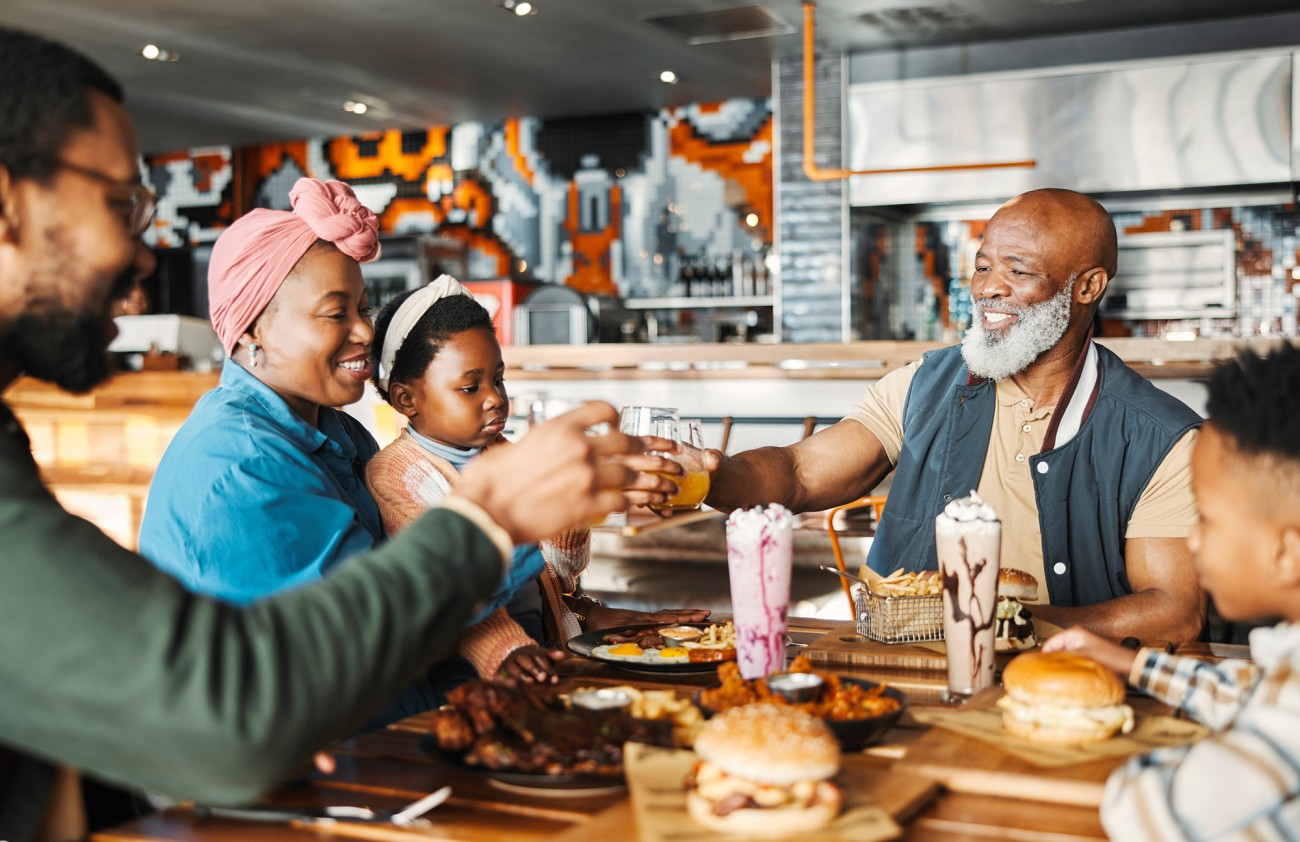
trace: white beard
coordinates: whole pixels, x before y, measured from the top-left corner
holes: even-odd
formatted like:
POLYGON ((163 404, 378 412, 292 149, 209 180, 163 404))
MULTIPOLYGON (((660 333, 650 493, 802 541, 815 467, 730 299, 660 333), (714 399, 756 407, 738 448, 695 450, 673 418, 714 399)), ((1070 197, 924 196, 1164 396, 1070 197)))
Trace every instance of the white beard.
POLYGON ((962 354, 970 373, 982 378, 997 381, 1022 372, 1042 354, 1056 345, 1062 338, 1069 325, 1073 283, 1068 283, 1059 293, 1043 303, 1023 308, 1017 308, 1004 304, 997 305, 999 310, 1013 313, 1017 318, 1004 335, 993 334, 984 329, 982 316, 984 308, 993 304, 987 300, 975 301, 973 322, 962 342, 962 354))

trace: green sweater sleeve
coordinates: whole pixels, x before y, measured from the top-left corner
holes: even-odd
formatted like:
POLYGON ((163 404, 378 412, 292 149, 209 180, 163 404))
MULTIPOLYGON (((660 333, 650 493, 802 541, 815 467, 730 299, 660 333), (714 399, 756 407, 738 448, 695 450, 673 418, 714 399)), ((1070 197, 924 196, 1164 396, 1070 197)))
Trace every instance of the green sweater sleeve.
POLYGON ((0 688, 0 742, 47 761, 77 766, 109 780, 205 802, 245 802, 300 771, 311 752, 360 723, 425 666, 450 649, 463 624, 501 579, 503 561, 497 547, 464 517, 448 511, 433 510, 384 547, 343 564, 327 579, 243 610, 192 595, 137 555, 121 548, 92 525, 65 512, 42 485, 29 453, 7 436, 0 436, 0 688))

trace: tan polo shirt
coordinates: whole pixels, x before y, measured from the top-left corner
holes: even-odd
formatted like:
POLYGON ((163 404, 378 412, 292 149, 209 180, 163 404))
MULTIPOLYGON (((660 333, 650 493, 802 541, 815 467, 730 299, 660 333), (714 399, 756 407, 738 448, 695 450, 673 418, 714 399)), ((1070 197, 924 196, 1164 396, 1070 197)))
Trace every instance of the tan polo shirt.
MULTIPOLYGON (((1036 577, 1040 583, 1046 582, 1040 529, 1029 458, 1039 452, 1055 407, 1038 407, 1011 378, 996 383, 996 407, 989 446, 977 492, 997 510, 1003 524, 1001 566, 1023 569, 1036 577)), ((1197 514, 1190 483, 1191 452, 1198 430, 1191 430, 1177 441, 1155 472, 1134 509, 1126 530, 1125 538, 1187 538, 1196 522, 1197 514)), ((862 423, 880 440, 892 464, 896 467, 903 440, 902 418, 907 393, 920 360, 887 375, 869 389, 856 407, 846 417, 862 423)), ((1047 600, 1046 588, 1040 588, 1040 600, 1047 600)))

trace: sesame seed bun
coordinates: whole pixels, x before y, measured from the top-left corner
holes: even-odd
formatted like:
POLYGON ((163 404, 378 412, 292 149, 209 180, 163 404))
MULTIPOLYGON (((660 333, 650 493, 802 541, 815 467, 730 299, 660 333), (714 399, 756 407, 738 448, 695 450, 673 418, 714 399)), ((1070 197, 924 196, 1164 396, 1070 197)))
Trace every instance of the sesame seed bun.
POLYGON ((838 772, 840 760, 839 743, 823 721, 802 711, 770 704, 751 704, 724 710, 704 724, 696 738, 694 748, 699 756, 730 774, 763 784, 789 786, 801 781, 815 781, 831 778, 838 772))
POLYGON ((999 598, 1010 598, 1022 601, 1032 602, 1038 600, 1038 582, 1036 578, 1027 572, 1013 568, 1002 568, 999 573, 999 577, 997 590, 999 598))

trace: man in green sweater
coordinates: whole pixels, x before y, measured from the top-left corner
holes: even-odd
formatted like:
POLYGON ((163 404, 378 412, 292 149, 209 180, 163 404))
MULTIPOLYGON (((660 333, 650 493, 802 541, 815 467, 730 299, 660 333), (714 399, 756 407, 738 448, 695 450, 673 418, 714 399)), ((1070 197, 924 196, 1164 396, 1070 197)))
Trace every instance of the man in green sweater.
MULTIPOLYGON (((24 431, 6 405, 0 401, 0 720, 0 838, 12 842, 38 836, 61 767, 76 767, 113 782, 207 802, 245 802, 303 769, 311 752, 356 725, 448 649, 477 604, 495 589, 514 547, 625 505, 623 489, 637 481, 653 495, 670 487, 665 481, 650 487, 615 457, 646 443, 621 435, 585 436, 588 425, 617 420, 613 407, 594 403, 533 431, 517 445, 477 459, 447 501, 382 548, 348 562, 324 581, 243 610, 194 596, 144 560, 64 510, 43 486, 24 431)), ((108 374, 109 299, 116 282, 147 275, 154 260, 139 238, 152 216, 155 197, 139 183, 137 142, 117 84, 92 62, 60 45, 11 29, 0 31, 0 392, 24 372, 72 391, 87 391, 108 374)))

